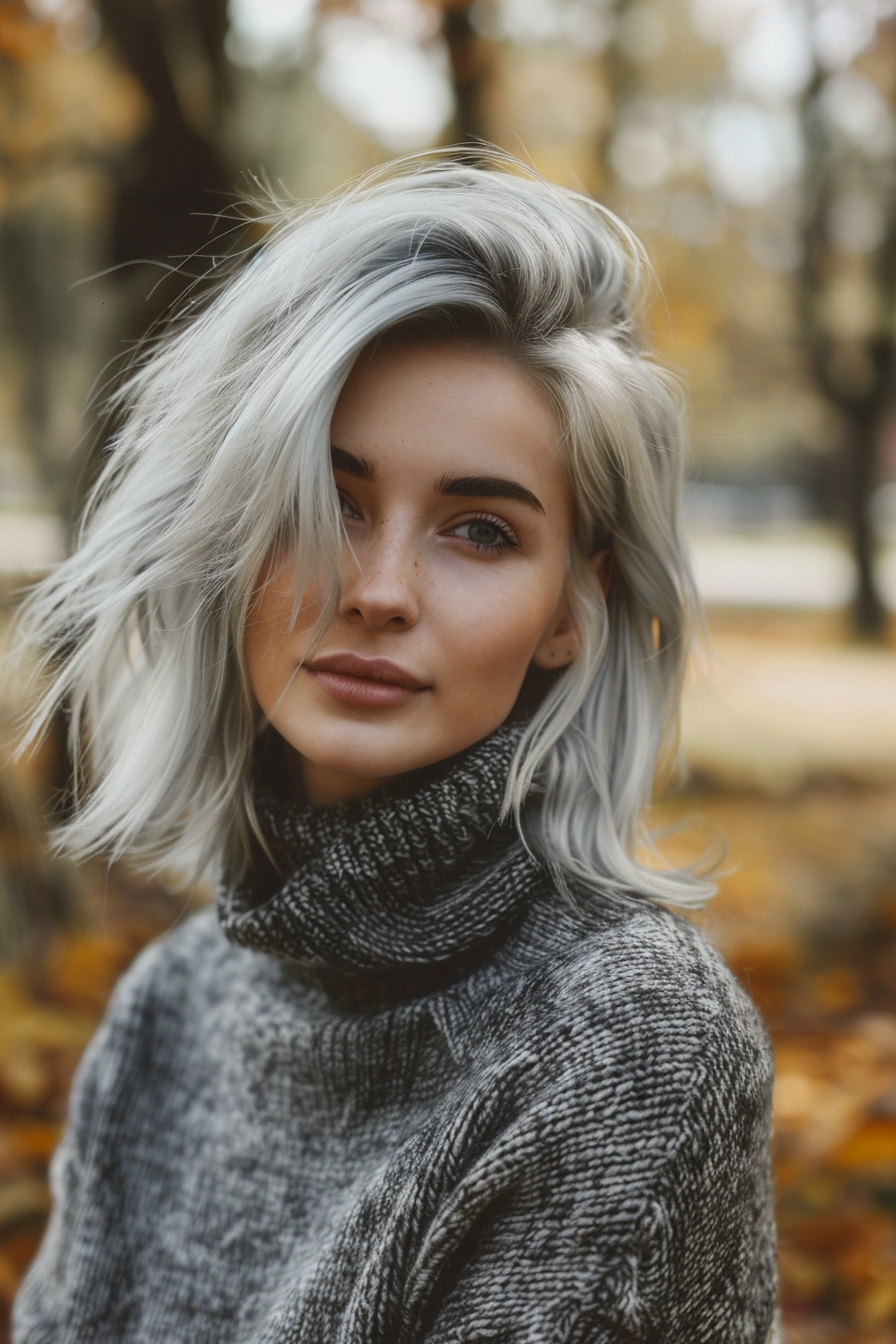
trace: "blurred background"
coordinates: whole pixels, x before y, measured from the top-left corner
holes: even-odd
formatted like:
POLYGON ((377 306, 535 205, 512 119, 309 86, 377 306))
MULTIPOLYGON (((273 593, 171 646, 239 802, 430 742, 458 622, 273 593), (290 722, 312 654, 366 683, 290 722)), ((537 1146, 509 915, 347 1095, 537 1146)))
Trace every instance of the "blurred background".
MULTIPOLYGON (((627 220, 644 240, 661 281, 646 318, 660 355, 689 387, 694 449, 685 513, 711 638, 694 663, 683 714, 689 784, 656 803, 670 858, 692 857, 723 836, 728 852, 719 896, 700 919, 760 1004, 777 1048, 776 1145, 783 1306, 790 1344, 896 1344, 896 0, 29 0, 0 0, 0 643, 23 585, 63 556, 104 435, 92 407, 134 343, 253 230, 234 219, 234 201, 260 186, 305 200, 398 153, 485 138, 524 158, 548 178, 593 193, 627 220)), ((24 686, 8 679, 0 687, 0 1300, 7 1305, 39 1239, 48 1206, 45 1166, 58 1137, 70 1075, 117 976, 143 944, 203 899, 96 864, 77 869, 47 857, 46 819, 66 782, 66 761, 56 740, 24 763, 9 758, 24 686)))

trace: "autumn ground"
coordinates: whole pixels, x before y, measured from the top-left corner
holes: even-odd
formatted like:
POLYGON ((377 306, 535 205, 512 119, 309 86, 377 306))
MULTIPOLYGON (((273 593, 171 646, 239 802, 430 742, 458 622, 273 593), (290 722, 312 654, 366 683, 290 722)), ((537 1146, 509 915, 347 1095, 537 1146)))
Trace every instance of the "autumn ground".
MULTIPOLYGON (((662 843, 669 855, 690 858, 725 839, 719 895, 699 918, 751 992, 765 1015, 776 1048, 775 1145, 783 1303, 789 1344, 896 1344, 896 708, 896 653, 851 648, 831 618, 715 618, 715 655, 699 673, 687 700, 684 735, 695 774, 688 790, 660 803, 655 820, 670 832, 662 843)), ((121 870, 55 868, 41 856, 38 813, 30 805, 53 766, 46 760, 15 777, 7 766, 0 803, 0 910, 5 911, 0 937, 31 949, 0 967, 0 1299, 8 1302, 38 1242, 47 1212, 46 1164, 59 1135, 70 1076, 116 978, 144 943, 179 919, 188 904, 182 896, 138 883, 121 870)))

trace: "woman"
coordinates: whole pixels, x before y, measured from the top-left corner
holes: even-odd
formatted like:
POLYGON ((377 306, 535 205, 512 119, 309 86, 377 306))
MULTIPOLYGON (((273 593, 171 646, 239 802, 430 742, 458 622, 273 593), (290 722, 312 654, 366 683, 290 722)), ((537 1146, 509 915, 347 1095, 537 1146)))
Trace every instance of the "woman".
POLYGON ((487 169, 436 161, 396 167, 302 215, 286 211, 248 266, 130 377, 124 419, 75 554, 39 588, 24 616, 23 638, 60 653, 37 723, 64 702, 88 782, 63 835, 70 849, 219 870, 216 904, 146 951, 123 980, 75 1081, 67 1134, 54 1161, 52 1223, 16 1306, 16 1344, 189 1343, 568 1341, 758 1344, 772 1337, 775 1275, 768 1161, 771 1055, 753 1007, 695 928, 656 903, 694 904, 709 892, 695 875, 645 868, 633 856, 639 820, 674 724, 694 599, 676 516, 682 459, 681 416, 665 379, 637 347, 630 312, 641 256, 629 233, 600 207, 495 160, 487 169))

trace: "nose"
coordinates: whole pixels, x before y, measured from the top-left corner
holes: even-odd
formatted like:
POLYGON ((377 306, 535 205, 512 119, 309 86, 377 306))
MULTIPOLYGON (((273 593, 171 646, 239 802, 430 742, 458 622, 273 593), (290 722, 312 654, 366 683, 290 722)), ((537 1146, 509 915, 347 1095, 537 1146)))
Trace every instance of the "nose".
POLYGON ((353 553, 348 551, 343 569, 343 584, 339 612, 343 618, 366 625, 372 629, 392 628, 396 630, 411 628, 419 620, 419 604, 417 592, 417 567, 412 540, 398 527, 391 527, 385 520, 377 530, 377 535, 353 553))

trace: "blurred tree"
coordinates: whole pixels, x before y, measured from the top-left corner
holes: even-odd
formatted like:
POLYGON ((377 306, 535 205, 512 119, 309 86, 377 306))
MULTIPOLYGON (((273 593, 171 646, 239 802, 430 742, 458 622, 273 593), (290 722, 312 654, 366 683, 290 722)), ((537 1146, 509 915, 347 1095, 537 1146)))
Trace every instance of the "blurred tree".
POLYGON ((88 439, 76 454, 78 398, 65 364, 73 353, 96 344, 93 358, 82 359, 84 394, 108 355, 134 345, 182 295, 206 262, 191 266, 189 258, 209 247, 210 219, 226 204, 233 176, 221 147, 221 120, 226 98, 226 0, 101 0, 96 10, 88 0, 0 0, 0 231, 3 235, 0 275, 7 326, 22 369, 22 417, 30 452, 48 495, 67 521, 75 514, 90 473, 84 469, 88 439), (73 284, 110 264, 123 266, 102 319, 87 311, 97 290, 71 295, 73 284), (65 428, 57 432, 61 400, 65 428), (170 270, 160 284, 159 262, 170 270))
POLYGON ((460 144, 474 143, 488 138, 488 132, 483 113, 483 87, 487 78, 489 63, 488 44, 475 27, 471 16, 474 0, 442 0, 442 15, 441 32, 448 49, 456 110, 453 128, 453 138, 460 144))
MULTIPOLYGON (((891 0, 691 0, 686 9, 683 0, 620 0, 613 6, 614 34, 603 61, 612 86, 614 125, 605 150, 615 208, 637 207, 636 226, 659 243, 660 272, 669 300, 673 352, 681 348, 681 268, 664 277, 662 262, 676 254, 667 241, 675 237, 693 252, 719 247, 723 265, 707 280, 721 319, 713 341, 728 348, 729 372, 722 378, 717 363, 711 378, 717 397, 726 383, 755 399, 750 380, 762 394, 751 417, 757 424, 775 378, 793 403, 807 379, 834 414, 825 417, 841 438, 835 464, 825 470, 823 451, 806 454, 817 463, 819 496, 825 479, 834 476, 833 507, 847 532, 858 573, 853 618, 856 633, 875 636, 886 628, 886 612, 875 582, 876 539, 871 507, 881 473, 879 447, 896 403, 896 28, 891 0), (762 339, 762 292, 776 285, 778 310, 790 302, 796 323, 790 341, 796 359, 783 360, 784 342, 769 330, 762 339), (700 45, 724 49, 727 74, 701 61, 700 45), (747 257, 737 255, 737 234, 746 243, 747 257), (752 348, 743 344, 748 316, 752 348)), ((788 445, 801 439, 781 420, 777 446, 763 467, 786 478, 788 445)), ((704 266, 689 278, 693 299, 708 276, 704 266)), ((711 353, 701 347, 698 364, 713 368, 711 353)))
POLYGON ((876 541, 871 511, 873 492, 879 481, 879 450, 883 429, 896 401, 896 136, 892 108, 896 74, 896 23, 892 20, 879 25, 872 59, 857 63, 849 72, 830 72, 818 67, 804 97, 802 115, 807 156, 803 261, 798 273, 798 303, 806 347, 819 386, 838 410, 843 426, 841 455, 844 515, 858 570, 858 589, 854 608, 856 632, 870 637, 882 634, 887 614, 876 587, 874 573, 876 541))
POLYGON ((117 184, 112 249, 112 263, 187 257, 202 249, 209 237, 208 213, 220 210, 232 185, 232 174, 221 147, 221 116, 226 96, 224 42, 227 30, 227 0, 98 0, 103 24, 147 97, 151 113, 147 129, 130 154, 117 184))
POLYGON ((18 404, 9 437, 21 438, 38 492, 65 517, 71 512, 83 455, 77 451, 81 433, 78 413, 96 372, 102 300, 75 283, 106 264, 102 246, 103 223, 108 205, 108 180, 116 160, 139 131, 147 110, 135 83, 117 66, 106 45, 97 41, 98 18, 89 5, 74 2, 60 23, 17 0, 0 0, 0 350, 5 384, 18 404))
POLYGON ((117 348, 125 356, 177 309, 189 290, 202 283, 209 270, 209 250, 220 212, 229 204, 234 175, 223 149, 222 120, 228 92, 224 44, 227 31, 227 0, 97 0, 104 27, 144 94, 150 111, 146 129, 124 160, 115 181, 110 250, 110 264, 123 268, 119 275, 117 348))

